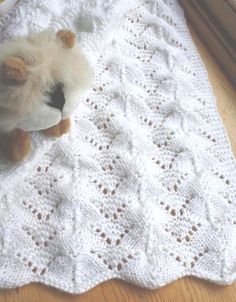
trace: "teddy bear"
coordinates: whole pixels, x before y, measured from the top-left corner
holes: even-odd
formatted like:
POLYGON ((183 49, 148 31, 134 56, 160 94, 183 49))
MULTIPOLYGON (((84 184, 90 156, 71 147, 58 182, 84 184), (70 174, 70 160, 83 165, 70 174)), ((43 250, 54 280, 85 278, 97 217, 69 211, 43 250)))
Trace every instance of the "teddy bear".
POLYGON ((41 32, 29 34, 28 36, 16 38, 6 42, 0 45, 0 147, 2 152, 12 161, 16 162, 21 161, 27 157, 31 150, 31 131, 41 131, 47 136, 56 138, 61 136, 69 131, 71 123, 70 117, 77 107, 81 99, 82 93, 89 88, 93 74, 90 66, 86 58, 76 43, 76 36, 73 32, 66 30, 61 30, 57 32, 50 30, 46 30, 41 32))

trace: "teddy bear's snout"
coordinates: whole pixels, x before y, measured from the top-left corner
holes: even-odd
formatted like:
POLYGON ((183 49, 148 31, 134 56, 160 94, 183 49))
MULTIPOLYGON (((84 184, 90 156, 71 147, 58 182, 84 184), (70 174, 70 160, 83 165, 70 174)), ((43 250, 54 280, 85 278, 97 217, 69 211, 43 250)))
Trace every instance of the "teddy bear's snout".
POLYGON ((50 106, 59 109, 62 113, 63 108, 65 104, 65 98, 63 90, 63 84, 61 83, 57 83, 51 90, 48 94, 50 98, 50 102, 47 104, 50 106))

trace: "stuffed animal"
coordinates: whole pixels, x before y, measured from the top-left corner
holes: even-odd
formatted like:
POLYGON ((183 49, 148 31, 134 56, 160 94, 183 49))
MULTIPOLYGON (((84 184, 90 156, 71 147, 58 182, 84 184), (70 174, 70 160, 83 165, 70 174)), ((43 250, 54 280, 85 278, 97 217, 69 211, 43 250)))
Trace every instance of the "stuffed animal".
POLYGON ((31 140, 30 131, 37 131, 42 130, 48 136, 55 137, 59 137, 68 132, 70 128, 70 116, 78 106, 83 91, 89 87, 92 77, 92 71, 86 59, 76 44, 76 38, 75 34, 67 30, 63 30, 56 32, 48 30, 39 33, 35 33, 25 37, 17 38, 0 45, 0 145, 2 150, 8 157, 11 161, 21 161, 29 154, 31 147, 31 140))

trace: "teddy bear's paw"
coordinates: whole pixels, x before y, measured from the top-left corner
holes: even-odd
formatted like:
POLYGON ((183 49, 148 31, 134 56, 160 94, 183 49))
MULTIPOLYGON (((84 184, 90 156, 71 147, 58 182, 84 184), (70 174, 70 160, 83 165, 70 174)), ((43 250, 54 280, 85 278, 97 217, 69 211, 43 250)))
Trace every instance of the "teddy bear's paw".
POLYGON ((72 32, 67 30, 61 30, 57 32, 57 36, 62 42, 65 48, 71 48, 75 45, 76 41, 76 37, 75 33, 72 32))
POLYGON ((50 137, 54 137, 56 138, 60 137, 65 134, 69 132, 71 126, 71 122, 70 118, 66 118, 68 119, 61 120, 60 123, 50 128, 43 130, 43 133, 48 136, 50 137))
POLYGON ((30 153, 31 147, 31 138, 30 133, 19 129, 15 129, 9 136, 4 137, 4 146, 3 151, 5 155, 8 159, 12 161, 17 162, 24 160, 28 155, 30 153))

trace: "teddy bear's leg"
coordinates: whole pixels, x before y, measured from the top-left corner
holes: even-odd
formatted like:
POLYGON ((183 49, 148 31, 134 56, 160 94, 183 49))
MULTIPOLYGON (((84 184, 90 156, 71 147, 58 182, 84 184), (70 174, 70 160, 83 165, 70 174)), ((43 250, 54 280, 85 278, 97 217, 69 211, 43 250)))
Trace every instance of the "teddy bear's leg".
POLYGON ((26 158, 29 153, 31 149, 31 138, 30 133, 19 129, 16 129, 13 131, 8 135, 2 135, 0 139, 1 148, 5 156, 10 160, 16 162, 21 161, 26 158))
POLYGON ((48 136, 51 137, 56 137, 54 138, 60 137, 64 134, 68 133, 70 129, 71 125, 71 121, 70 118, 68 118, 63 120, 62 120, 56 125, 50 128, 43 130, 43 133, 48 136))

